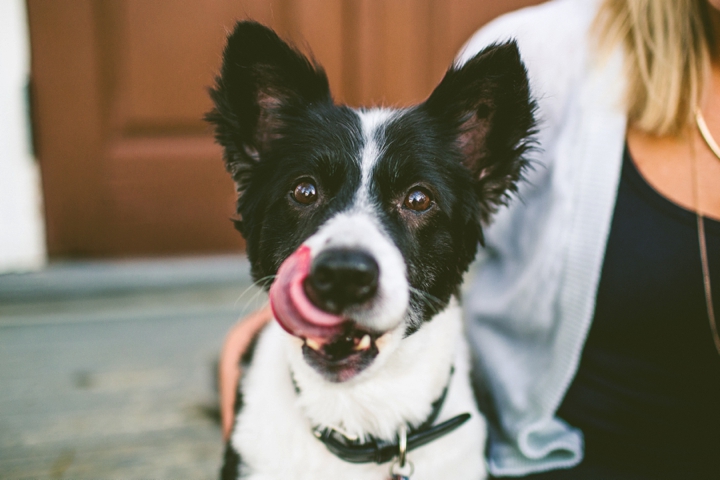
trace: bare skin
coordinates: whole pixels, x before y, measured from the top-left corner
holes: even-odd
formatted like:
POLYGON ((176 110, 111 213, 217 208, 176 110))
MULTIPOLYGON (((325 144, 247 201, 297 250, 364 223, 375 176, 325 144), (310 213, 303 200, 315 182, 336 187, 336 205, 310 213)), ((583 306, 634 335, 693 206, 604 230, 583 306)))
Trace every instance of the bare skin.
MULTIPOLYGON (((650 135, 630 126, 627 132, 627 140, 631 155, 638 169, 649 184, 668 199, 691 211, 697 210, 707 217, 720 221, 720 160, 713 155, 695 128, 678 137, 659 137, 650 135), (695 205, 692 188, 691 163, 691 142, 695 150, 697 167, 699 203, 695 205)), ((272 317, 271 309, 267 306, 238 322, 227 335, 219 364, 220 401, 223 438, 228 440, 234 420, 233 405, 240 375, 239 360, 254 336, 272 317)), ((720 144, 720 59, 716 58, 713 65, 711 84, 700 107, 709 129, 716 141, 720 144)), ((720 32, 720 0, 709 0, 711 17, 714 32, 720 32)), ((720 34, 716 34, 716 52, 720 52, 720 34)))
POLYGON ((241 373, 239 363, 242 355, 249 345, 255 335, 272 317, 271 306, 267 305, 261 309, 254 312, 237 323, 227 334, 221 354, 219 365, 219 384, 221 423, 224 441, 229 438, 234 420, 234 403, 238 384, 241 373))
MULTIPOLYGON (((638 169, 647 182, 661 194, 675 203, 691 211, 698 211, 703 215, 720 221, 720 161, 710 150, 700 136, 697 128, 692 128, 679 137, 658 137, 650 135, 631 126, 627 133, 627 140, 631 155, 638 169), (695 150, 698 185, 698 205, 695 204, 693 194, 691 145, 695 150)), ((715 58, 712 69, 711 81, 700 107, 708 127, 716 142, 720 142, 720 59, 715 58)), ((720 0, 710 0, 710 10, 714 32, 720 32, 720 0)), ((720 34, 716 34, 716 52, 720 52, 720 34)))
MULTIPOLYGON (((698 211, 703 215, 720 221, 720 161, 710 150, 695 127, 680 137, 655 137, 630 126, 627 133, 627 140, 631 155, 637 168, 648 183, 661 194, 675 203, 691 211, 698 211), (693 193, 691 144, 695 151, 698 185, 698 205, 695 205, 693 193)), ((700 107, 709 129, 716 141, 720 141, 720 63, 713 67, 712 83, 707 96, 700 107)))

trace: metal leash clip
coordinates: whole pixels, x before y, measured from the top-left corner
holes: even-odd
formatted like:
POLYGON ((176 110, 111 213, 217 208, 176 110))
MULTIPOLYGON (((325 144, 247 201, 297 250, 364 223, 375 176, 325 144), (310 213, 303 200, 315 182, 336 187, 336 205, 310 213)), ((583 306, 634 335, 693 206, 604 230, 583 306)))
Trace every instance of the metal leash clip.
POLYGON ((397 460, 391 464, 390 472, 391 474, 391 480, 409 480, 410 476, 414 473, 414 466, 411 462, 407 460, 407 427, 403 423, 398 430, 398 453, 397 460))

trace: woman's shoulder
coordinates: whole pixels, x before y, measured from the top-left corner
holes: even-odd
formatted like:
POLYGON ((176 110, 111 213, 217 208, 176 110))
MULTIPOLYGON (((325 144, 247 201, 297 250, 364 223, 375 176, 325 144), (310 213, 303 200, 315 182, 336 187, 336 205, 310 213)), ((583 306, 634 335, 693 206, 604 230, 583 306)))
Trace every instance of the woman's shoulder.
POLYGON ((515 39, 528 72, 532 92, 538 103, 538 116, 541 126, 541 143, 554 134, 555 128, 562 120, 567 107, 577 98, 589 68, 589 32, 599 6, 599 0, 554 0, 534 6, 525 8, 500 16, 476 32, 462 49, 457 61, 462 64, 490 44, 515 39))
POLYGON ((586 42, 587 32, 598 8, 598 0, 553 0, 548 2, 514 11, 497 18, 476 32, 465 45, 458 56, 458 62, 462 64, 485 47, 493 43, 516 39, 524 56, 529 58, 525 61, 533 61, 531 54, 542 53, 546 56, 556 58, 565 50, 586 42))
POLYGON ((563 99, 572 89, 572 83, 583 76, 587 66, 589 30, 598 8, 598 0, 553 0, 542 4, 518 10, 499 17, 476 32, 465 45, 458 57, 458 63, 464 63, 488 45, 513 39, 517 41, 520 52, 527 69, 534 93, 541 103, 543 98, 563 99))

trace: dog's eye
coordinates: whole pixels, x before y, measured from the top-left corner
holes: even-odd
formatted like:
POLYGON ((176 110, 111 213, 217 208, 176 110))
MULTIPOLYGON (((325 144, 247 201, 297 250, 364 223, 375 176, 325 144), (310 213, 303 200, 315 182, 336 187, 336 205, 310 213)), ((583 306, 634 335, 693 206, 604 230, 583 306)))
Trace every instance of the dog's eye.
POLYGON ((315 202, 318 198, 317 189, 315 185, 311 181, 307 180, 304 180, 296 185, 292 193, 292 197, 299 203, 304 205, 308 205, 315 202))
POLYGON ((405 208, 415 211, 421 212, 429 209, 433 205, 433 200, 429 192, 423 188, 415 187, 409 192, 404 201, 405 208))

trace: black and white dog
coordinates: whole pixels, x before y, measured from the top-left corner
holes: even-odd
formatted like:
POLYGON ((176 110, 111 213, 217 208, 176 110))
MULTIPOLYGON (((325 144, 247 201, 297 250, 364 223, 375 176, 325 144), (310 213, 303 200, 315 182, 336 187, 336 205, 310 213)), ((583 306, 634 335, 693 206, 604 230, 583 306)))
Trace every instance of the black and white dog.
POLYGON ((485 423, 476 406, 469 382, 470 363, 457 298, 462 279, 482 239, 482 225, 514 189, 526 164, 524 157, 535 122, 526 72, 514 42, 491 46, 461 67, 452 67, 425 103, 407 109, 354 109, 334 104, 324 71, 280 39, 272 30, 253 22, 240 22, 228 39, 221 73, 211 93, 216 108, 208 114, 238 190, 238 228, 245 237, 254 278, 268 285, 275 321, 260 334, 238 392, 236 422, 226 452, 222 478, 338 480, 382 480, 412 476, 413 480, 484 479, 485 423))

